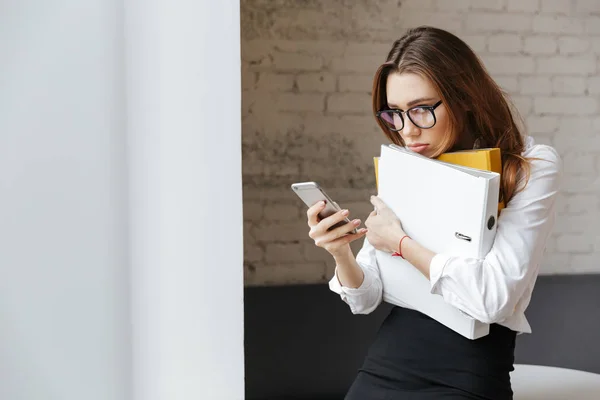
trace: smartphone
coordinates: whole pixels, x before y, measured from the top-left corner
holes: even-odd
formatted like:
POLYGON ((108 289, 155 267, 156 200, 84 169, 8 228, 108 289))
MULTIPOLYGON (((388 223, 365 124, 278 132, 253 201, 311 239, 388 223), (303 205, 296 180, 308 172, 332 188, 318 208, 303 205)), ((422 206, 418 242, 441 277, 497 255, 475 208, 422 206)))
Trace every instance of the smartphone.
MULTIPOLYGON (((298 195, 308 207, 311 207, 319 201, 325 201, 325 209, 318 215, 322 219, 332 215, 341 210, 338 204, 332 200, 322 188, 315 182, 301 182, 299 183, 295 183, 291 185, 292 190, 298 195)), ((329 230, 334 229, 347 223, 351 222, 349 218, 347 218, 332 226, 329 230)), ((356 228, 349 232, 352 233, 358 233, 356 228)))

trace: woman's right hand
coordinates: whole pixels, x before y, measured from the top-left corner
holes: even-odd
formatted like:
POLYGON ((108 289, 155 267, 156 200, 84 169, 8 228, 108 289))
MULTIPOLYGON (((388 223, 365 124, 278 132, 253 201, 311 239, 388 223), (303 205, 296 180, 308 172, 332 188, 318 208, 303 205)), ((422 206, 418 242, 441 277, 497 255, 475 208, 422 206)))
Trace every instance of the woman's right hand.
POLYGON ((325 203, 321 201, 309 208, 307 212, 308 224, 310 228, 309 237, 315 241, 315 245, 325 249, 334 257, 347 251, 350 243, 362 237, 367 233, 367 229, 363 228, 358 230, 355 234, 349 233, 358 227, 361 223, 360 219, 356 219, 333 229, 329 231, 328 229, 334 225, 344 220, 349 214, 348 210, 342 210, 328 217, 321 220, 318 215, 325 207, 325 203))

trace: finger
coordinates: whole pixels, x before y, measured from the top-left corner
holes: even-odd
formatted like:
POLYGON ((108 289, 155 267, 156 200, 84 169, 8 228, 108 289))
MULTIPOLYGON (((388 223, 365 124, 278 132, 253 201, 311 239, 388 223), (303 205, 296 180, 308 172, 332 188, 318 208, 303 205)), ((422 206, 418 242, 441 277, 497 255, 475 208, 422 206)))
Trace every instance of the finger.
POLYGON ((375 208, 380 210, 387 207, 386 203, 378 197, 376 196, 371 196, 370 200, 371 202, 375 207, 375 208))
POLYGON ((330 228, 336 224, 341 222, 348 217, 349 213, 349 210, 345 209, 347 210, 341 210, 333 214, 328 217, 321 220, 320 224, 324 230, 325 231, 329 230, 330 228))
POLYGON ((355 234, 348 234, 341 237, 329 243, 330 246, 339 246, 351 243, 352 242, 363 237, 367 234, 368 230, 364 228, 357 230, 359 231, 355 234))
POLYGON ((377 217, 377 211, 372 211, 369 215, 365 222, 365 225, 368 229, 371 223, 372 223, 373 219, 377 217))
POLYGON ((328 232, 321 236, 320 240, 318 241, 324 243, 328 242, 332 242, 339 238, 349 234, 355 229, 359 227, 361 223, 360 219, 356 219, 351 221, 328 232))
POLYGON ((318 216, 318 215, 325 207, 325 202, 321 201, 316 203, 307 210, 308 224, 310 227, 314 227, 320 222, 318 216))

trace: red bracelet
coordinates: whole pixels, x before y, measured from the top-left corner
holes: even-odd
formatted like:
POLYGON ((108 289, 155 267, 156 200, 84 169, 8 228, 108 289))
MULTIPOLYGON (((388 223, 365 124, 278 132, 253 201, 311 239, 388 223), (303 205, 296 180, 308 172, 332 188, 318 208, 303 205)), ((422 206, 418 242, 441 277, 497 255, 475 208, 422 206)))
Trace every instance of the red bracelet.
POLYGON ((399 256, 403 258, 404 258, 402 254, 401 245, 402 247, 402 242, 406 237, 407 239, 408 235, 405 235, 400 239, 398 247, 398 252, 395 252, 391 255, 394 256, 399 256))

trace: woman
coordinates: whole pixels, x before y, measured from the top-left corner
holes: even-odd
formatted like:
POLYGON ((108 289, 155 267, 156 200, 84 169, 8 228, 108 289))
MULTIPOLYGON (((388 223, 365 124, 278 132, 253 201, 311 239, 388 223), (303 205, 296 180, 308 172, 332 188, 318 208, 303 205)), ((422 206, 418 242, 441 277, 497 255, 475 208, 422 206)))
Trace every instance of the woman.
POLYGON ((370 198, 375 208, 356 235, 348 233, 362 222, 357 219, 334 230, 327 229, 349 215, 347 209, 320 221, 318 215, 324 204, 316 204, 308 210, 309 235, 316 245, 326 249, 336 260, 336 272, 330 283, 331 290, 339 294, 354 313, 371 313, 382 301, 382 286, 374 250, 399 253, 430 281, 432 293, 442 296, 445 301, 479 321, 491 324, 489 335, 477 340, 469 340, 419 312, 406 308, 394 307, 382 325, 356 378, 347 395, 346 400, 387 399, 512 399, 509 373, 513 370, 515 334, 532 332, 524 313, 529 303, 547 239, 554 223, 554 212, 562 163, 555 150, 548 146, 534 144, 533 140, 522 135, 510 107, 501 90, 488 74, 475 54, 463 41, 448 32, 430 27, 420 27, 409 31, 393 44, 386 61, 375 74, 373 96, 373 109, 378 123, 389 140, 428 157, 435 157, 444 152, 481 147, 498 147, 502 150, 501 199, 507 204, 499 216, 494 246, 484 259, 465 258, 433 253, 406 235, 398 218, 378 197, 370 198), (364 245, 355 259, 349 243, 365 236, 364 245))

